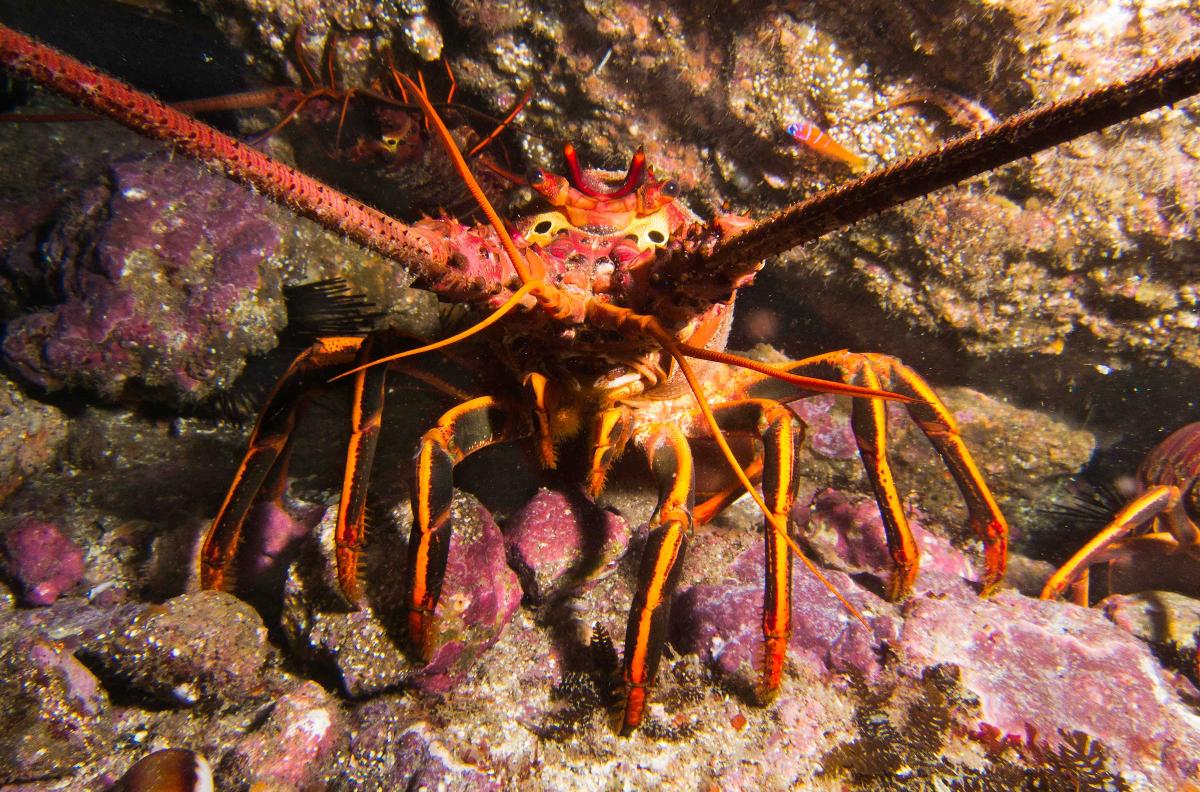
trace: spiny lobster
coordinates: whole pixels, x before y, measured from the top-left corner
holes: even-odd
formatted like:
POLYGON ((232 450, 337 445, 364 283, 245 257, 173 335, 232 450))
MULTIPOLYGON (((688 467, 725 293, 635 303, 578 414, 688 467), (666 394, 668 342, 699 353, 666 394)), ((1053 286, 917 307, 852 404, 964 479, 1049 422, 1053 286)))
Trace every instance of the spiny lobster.
POLYGON ((769 256, 914 196, 1200 91, 1200 58, 1185 58, 1076 100, 1041 108, 825 193, 754 226, 729 217, 704 223, 676 203, 672 183, 659 181, 637 156, 621 184, 575 168, 570 181, 541 170, 531 182, 552 206, 509 233, 478 188, 423 91, 409 83, 489 219, 491 228, 471 229, 448 219, 400 223, 22 35, 0 27, 0 62, 9 70, 60 91, 88 108, 222 167, 227 173, 403 264, 426 286, 445 298, 467 301, 492 313, 469 331, 433 345, 386 354, 394 338, 350 336, 321 339, 300 357, 272 394, 251 439, 251 448, 201 550, 201 580, 207 587, 221 587, 236 548, 242 517, 261 491, 274 491, 283 468, 295 405, 307 387, 341 375, 354 377, 354 419, 338 525, 338 579, 347 598, 355 601, 366 484, 381 412, 385 365, 477 334, 510 362, 511 394, 474 396, 450 411, 423 437, 415 465, 414 524, 409 546, 408 634, 418 654, 429 652, 451 525, 447 514, 455 464, 469 453, 492 443, 532 434, 543 465, 555 465, 557 443, 590 425, 590 492, 597 494, 615 457, 631 441, 643 448, 662 488, 626 636, 624 732, 638 727, 663 646, 668 608, 687 534, 697 522, 711 517, 741 490, 731 489, 696 507, 688 430, 708 431, 764 514, 768 564, 763 626, 767 649, 759 693, 769 698, 780 685, 788 632, 791 553, 803 557, 785 527, 795 488, 794 461, 803 426, 783 405, 807 392, 824 391, 856 395, 854 428, 885 522, 895 568, 888 594, 897 599, 911 588, 918 562, 886 460, 883 399, 900 400, 941 453, 968 503, 973 526, 987 547, 983 594, 997 585, 1004 572, 1007 526, 956 431, 953 419, 923 380, 895 359, 835 352, 779 368, 722 352, 734 297, 769 256), (740 464, 725 443, 724 433, 748 434, 762 442, 762 496, 740 464), (701 382, 688 358, 732 366, 735 372, 716 390, 701 382), (707 403, 715 391, 727 402, 707 403))

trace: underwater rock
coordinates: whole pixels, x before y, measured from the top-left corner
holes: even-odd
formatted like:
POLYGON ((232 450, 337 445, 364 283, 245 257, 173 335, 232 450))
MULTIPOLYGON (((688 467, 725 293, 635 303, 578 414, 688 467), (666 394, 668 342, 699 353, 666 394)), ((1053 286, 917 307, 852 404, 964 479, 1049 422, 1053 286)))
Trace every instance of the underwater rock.
POLYGON ((288 568, 298 555, 304 538, 310 535, 321 515, 320 507, 302 509, 301 520, 274 501, 264 501, 255 505, 246 518, 245 537, 239 548, 239 562, 236 578, 239 593, 257 603, 273 600, 277 602, 281 595, 288 568))
POLYGON ((858 447, 845 410, 834 410, 837 399, 831 394, 820 394, 793 402, 789 406, 805 422, 805 436, 808 447, 821 456, 834 459, 851 459, 858 456, 858 447))
POLYGON ((578 591, 580 587, 611 571, 613 563, 625 553, 631 535, 625 520, 613 512, 599 508, 581 493, 570 494, 543 488, 524 506, 509 518, 504 529, 509 563, 521 580, 526 601, 533 604, 543 604, 572 590, 578 591))
POLYGON ((108 699, 91 672, 60 645, 41 637, 25 637, 12 642, 0 652, 0 783, 7 784, 38 781, 47 777, 69 775, 79 764, 94 761, 114 736, 106 714, 108 699))
POLYGON ((84 577, 84 552, 54 524, 31 517, 26 517, 9 526, 3 535, 2 546, 5 573, 21 586, 24 599, 30 605, 50 605, 65 591, 77 585, 84 577))
POLYGON ((176 597, 162 604, 145 606, 132 618, 89 641, 84 650, 86 659, 120 684, 172 706, 192 706, 200 702, 237 702, 266 693, 266 665, 271 654, 262 620, 249 605, 228 594, 216 591, 204 591, 176 597))
POLYGON ((383 789, 434 789, 456 791, 502 789, 502 785, 460 752, 464 746, 439 737, 439 731, 423 717, 424 713, 410 699, 387 695, 364 703, 356 708, 349 718, 351 739, 344 759, 327 783, 330 790, 383 789))
POLYGON ((922 590, 904 605, 904 620, 899 647, 903 673, 917 675, 926 666, 951 663, 961 670, 963 686, 978 700, 978 723, 1023 738, 1031 732, 1051 741, 1060 729, 1080 730, 1101 741, 1123 773, 1143 772, 1154 789, 1177 788, 1200 772, 1200 717, 1181 700, 1171 679, 1145 644, 1109 622, 1099 610, 1029 598, 1007 590, 982 600, 964 581, 931 573, 922 576, 922 590))
POLYGON ((306 680, 274 703, 263 724, 238 742, 221 764, 222 776, 230 784, 226 773, 233 771, 243 784, 262 785, 262 789, 316 789, 321 766, 343 738, 343 719, 337 701, 317 683, 306 680))
POLYGON ((270 350, 285 320, 278 273, 270 263, 281 243, 281 230, 265 216, 266 199, 208 172, 203 166, 161 153, 114 163, 109 174, 110 187, 85 194, 90 204, 77 209, 91 221, 49 233, 57 246, 41 252, 60 273, 61 301, 55 308, 18 317, 8 324, 3 349, 6 361, 25 379, 45 389, 86 388, 111 399, 150 394, 175 404, 192 404, 230 385, 241 371, 246 355, 270 350))
MULTIPOLYGON (((853 618, 831 591, 799 563, 795 563, 792 578, 792 632, 789 642, 789 656, 810 668, 809 676, 825 680, 837 672, 853 672, 872 679, 882 668, 876 647, 884 642, 895 642, 899 626, 894 606, 854 584, 846 574, 835 571, 824 572, 827 580, 865 616, 869 629, 853 618)), ((672 609, 671 641, 680 652, 695 652, 721 672, 747 682, 754 679, 762 649, 762 623, 764 551, 760 543, 735 559, 728 569, 726 584, 698 584, 680 592, 672 609)))
MULTIPOLYGON (((850 498, 845 492, 826 488, 815 495, 810 505, 793 510, 807 545, 815 549, 824 566, 841 569, 850 574, 882 570, 889 576, 891 558, 887 546, 885 530, 877 502, 869 497, 850 498)), ((908 513, 910 527, 920 552, 920 572, 933 571, 974 581, 979 579, 978 573, 962 553, 954 549, 947 540, 926 530, 923 525, 925 517, 918 509, 908 513)), ((886 584, 886 578, 880 578, 881 587, 886 584)))
POLYGON ((1195 634, 1200 630, 1200 600, 1170 591, 1149 591, 1127 595, 1119 594, 1112 595, 1096 603, 1095 607, 1100 610, 1116 625, 1147 642, 1173 642, 1183 646, 1196 646, 1195 634))
POLYGON ((66 416, 55 407, 29 399, 6 377, 0 377, 0 502, 9 496, 25 478, 51 466, 64 446, 67 436, 66 416))
MULTIPOLYGON (((503 537, 487 510, 471 496, 456 492, 451 509, 454 522, 442 591, 436 611, 434 653, 425 666, 413 666, 400 648, 406 644, 405 615, 407 611, 403 566, 406 553, 399 526, 407 533, 411 519, 407 503, 393 509, 390 530, 379 530, 360 574, 366 599, 350 611, 337 591, 328 555, 318 558, 316 553, 307 553, 291 568, 285 590, 283 627, 294 647, 315 663, 334 666, 348 695, 357 697, 408 684, 430 693, 442 693, 453 687, 497 639, 520 605, 520 583, 505 561, 503 537)), ((322 554, 331 548, 337 507, 329 508, 316 531, 322 554)))

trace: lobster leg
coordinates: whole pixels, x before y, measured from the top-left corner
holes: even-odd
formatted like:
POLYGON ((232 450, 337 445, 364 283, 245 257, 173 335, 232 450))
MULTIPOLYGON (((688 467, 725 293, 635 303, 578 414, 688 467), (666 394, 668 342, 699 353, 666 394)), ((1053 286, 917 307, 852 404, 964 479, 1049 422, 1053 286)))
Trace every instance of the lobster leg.
POLYGON ((463 402, 444 413, 435 426, 423 435, 415 461, 415 481, 412 498, 413 523, 408 548, 407 566, 409 575, 408 635, 413 650, 420 659, 427 661, 436 645, 433 629, 434 617, 444 578, 452 529, 450 510, 453 496, 453 468, 469 454, 486 446, 512 439, 517 436, 508 406, 489 395, 463 402))
MULTIPOLYGON (((804 434, 804 423, 784 405, 765 399, 743 399, 714 406, 713 411, 721 430, 727 434, 749 434, 760 438, 763 448, 761 471, 763 498, 778 523, 787 525, 799 482, 796 459, 804 434)), ((792 556, 783 540, 768 521, 764 521, 763 531, 765 543, 765 577, 762 622, 764 641, 764 656, 758 690, 759 697, 765 704, 776 696, 781 683, 791 629, 791 598, 792 556)))
MULTIPOLYGON (((1001 581, 1006 566, 1008 526, 971 455, 962 440, 952 414, 924 379, 897 359, 881 354, 838 351, 790 363, 783 368, 793 373, 836 379, 872 388, 881 388, 914 398, 904 407, 943 459, 967 505, 969 523, 985 547, 985 569, 981 592, 988 595, 1001 581)), ((886 454, 886 409, 882 401, 875 399, 855 399, 852 406, 852 427, 881 512, 894 569, 887 591, 889 599, 897 600, 909 595, 919 566, 919 552, 906 519, 886 454)), ((746 389, 751 395, 784 400, 799 398, 804 394, 792 388, 789 397, 787 384, 762 378, 752 382, 746 389)))
POLYGON ((692 452, 680 427, 673 424, 655 424, 650 427, 642 444, 660 487, 659 502, 650 523, 650 532, 641 562, 638 585, 627 625, 624 654, 624 674, 627 690, 621 733, 626 736, 636 730, 643 720, 648 690, 654 681, 666 638, 671 598, 678 581, 687 539, 692 531, 695 484, 692 452))
POLYGON ((1056 598, 1071 585, 1075 590, 1073 599, 1085 607, 1088 603, 1087 582, 1090 567, 1109 559, 1108 551, 1129 537, 1130 533, 1150 521, 1170 511, 1180 503, 1180 488, 1170 485, 1159 485, 1150 488, 1118 512, 1110 523, 1050 577, 1039 596, 1044 599, 1056 598))
MULTIPOLYGON (((340 590, 352 605, 359 601, 361 592, 357 574, 365 535, 365 513, 368 487, 382 420, 387 367, 381 366, 358 371, 353 378, 353 397, 351 413, 351 434, 347 447, 341 492, 335 529, 335 553, 337 576, 340 590)), ((361 364, 371 358, 371 344, 369 339, 361 346, 355 362, 361 364)))
POLYGON ((599 411, 594 419, 589 438, 588 447, 591 452, 586 488, 587 494, 594 499, 598 497, 603 490, 611 467, 620 457, 632 434, 633 420, 633 412, 628 406, 619 405, 599 411))
POLYGON ((331 370, 354 361, 363 343, 360 337, 331 337, 320 339, 296 358, 271 392, 251 434, 249 446, 217 515, 202 541, 200 555, 200 584, 203 589, 226 589, 232 586, 232 568, 245 517, 266 483, 271 491, 277 490, 285 476, 290 437, 305 395, 324 385, 331 370))

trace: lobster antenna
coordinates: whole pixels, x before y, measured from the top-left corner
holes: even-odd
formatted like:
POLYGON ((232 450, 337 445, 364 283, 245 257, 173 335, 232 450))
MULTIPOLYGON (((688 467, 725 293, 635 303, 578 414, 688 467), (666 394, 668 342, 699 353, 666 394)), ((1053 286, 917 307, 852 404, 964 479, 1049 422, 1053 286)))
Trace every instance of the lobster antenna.
POLYGON ((902 403, 924 402, 923 400, 907 395, 845 383, 795 374, 783 368, 737 355, 703 348, 681 342, 675 342, 678 351, 687 356, 754 371, 817 393, 830 393, 862 398, 873 398, 902 403))

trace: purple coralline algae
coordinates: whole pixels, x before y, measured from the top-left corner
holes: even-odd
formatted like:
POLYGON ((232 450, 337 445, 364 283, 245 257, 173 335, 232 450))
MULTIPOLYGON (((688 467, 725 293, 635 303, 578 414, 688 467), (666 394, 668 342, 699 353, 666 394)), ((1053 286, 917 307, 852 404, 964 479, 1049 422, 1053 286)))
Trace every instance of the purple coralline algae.
POLYGON ((209 173, 200 165, 159 154, 114 162, 108 177, 112 187, 87 190, 77 212, 90 222, 65 221, 51 231, 41 253, 59 273, 63 300, 50 310, 18 316, 8 324, 3 347, 4 358, 23 378, 48 390, 85 387, 111 399, 150 393, 177 403, 193 403, 230 385, 241 370, 246 355, 270 350, 285 320, 278 276, 263 266, 280 246, 281 231, 264 216, 266 200, 209 173))
MULTIPOLYGON (((832 592, 798 563, 792 574, 792 633, 788 648, 792 657, 810 667, 815 677, 828 679, 833 672, 854 671, 866 677, 875 677, 881 667, 875 648, 882 641, 894 640, 898 625, 891 605, 854 585, 845 573, 826 572, 827 580, 867 618, 868 628, 853 618, 832 592)), ((697 653, 723 673, 752 682, 762 650, 763 548, 758 545, 735 559, 727 571, 729 580, 721 584, 698 584, 682 592, 675 603, 673 642, 679 651, 697 653)))
MULTIPOLYGON (((838 490, 826 489, 817 493, 807 506, 794 509, 794 513, 807 517, 806 535, 816 548, 824 548, 832 544, 833 554, 821 554, 822 561, 851 573, 888 570, 890 561, 885 531, 877 502, 869 498, 853 498, 838 490)), ((961 553, 953 549, 947 541, 924 528, 924 515, 914 507, 907 516, 919 551, 921 572, 934 571, 975 581, 979 578, 977 572, 961 553)))
POLYGON ((857 444, 849 424, 842 413, 833 409, 837 398, 832 395, 822 394, 791 403, 791 408, 805 423, 805 433, 808 444, 814 451, 822 456, 835 459, 850 459, 856 457, 858 453, 857 444))
MULTIPOLYGON (((815 577, 797 563, 793 575, 791 657, 805 669, 800 676, 828 680, 833 672, 846 672, 865 680, 885 680, 889 669, 915 682, 930 666, 951 664, 960 670, 963 686, 978 702, 965 727, 971 734, 1008 736, 1029 743, 1056 742, 1060 730, 1085 732, 1100 741, 1125 774, 1144 773, 1155 788, 1174 788, 1200 771, 1200 718, 1179 698, 1179 681, 1163 669, 1146 645, 1106 619, 1103 611, 1032 599, 1007 589, 986 600, 979 597, 962 553, 918 527, 914 529, 924 553, 914 596, 898 605, 884 602, 841 571, 825 571, 825 576, 865 617, 871 629, 863 628, 815 577)), ((675 646, 682 651, 695 652, 724 674, 751 681, 761 652, 762 550, 757 546, 735 559, 726 570, 724 583, 695 585, 680 595, 674 627, 675 646)), ((817 557, 853 572, 869 572, 880 580, 890 572, 877 508, 872 501, 827 489, 815 497, 808 540, 817 557)), ((784 687, 780 708, 797 693, 784 687)))
POLYGON ((240 740, 233 748, 225 766, 238 768, 237 774, 250 783, 273 789, 314 789, 318 787, 317 776, 322 764, 343 737, 343 716, 336 700, 317 683, 305 681, 276 701, 262 726, 240 740))
POLYGON ((1052 740, 1060 729, 1083 731, 1102 742, 1119 765, 1147 773, 1154 788, 1175 788, 1200 773, 1200 717, 1182 701, 1173 682, 1146 645, 1108 621, 1101 611, 1036 600, 1006 590, 985 601, 959 579, 926 574, 920 593, 905 605, 905 620, 898 646, 907 674, 934 663, 952 663, 961 670, 964 685, 979 701, 978 721, 1006 734, 1052 740))
POLYGON ((65 591, 75 586, 84 578, 84 556, 82 550, 54 524, 27 516, 4 531, 2 547, 6 572, 21 588, 25 601, 32 606, 51 605, 65 591))
POLYGON ((543 604, 567 592, 575 591, 612 569, 613 565, 624 553, 631 535, 625 520, 613 512, 601 509, 580 493, 571 494, 543 488, 507 521, 505 534, 509 563, 521 580, 527 602, 543 604))

